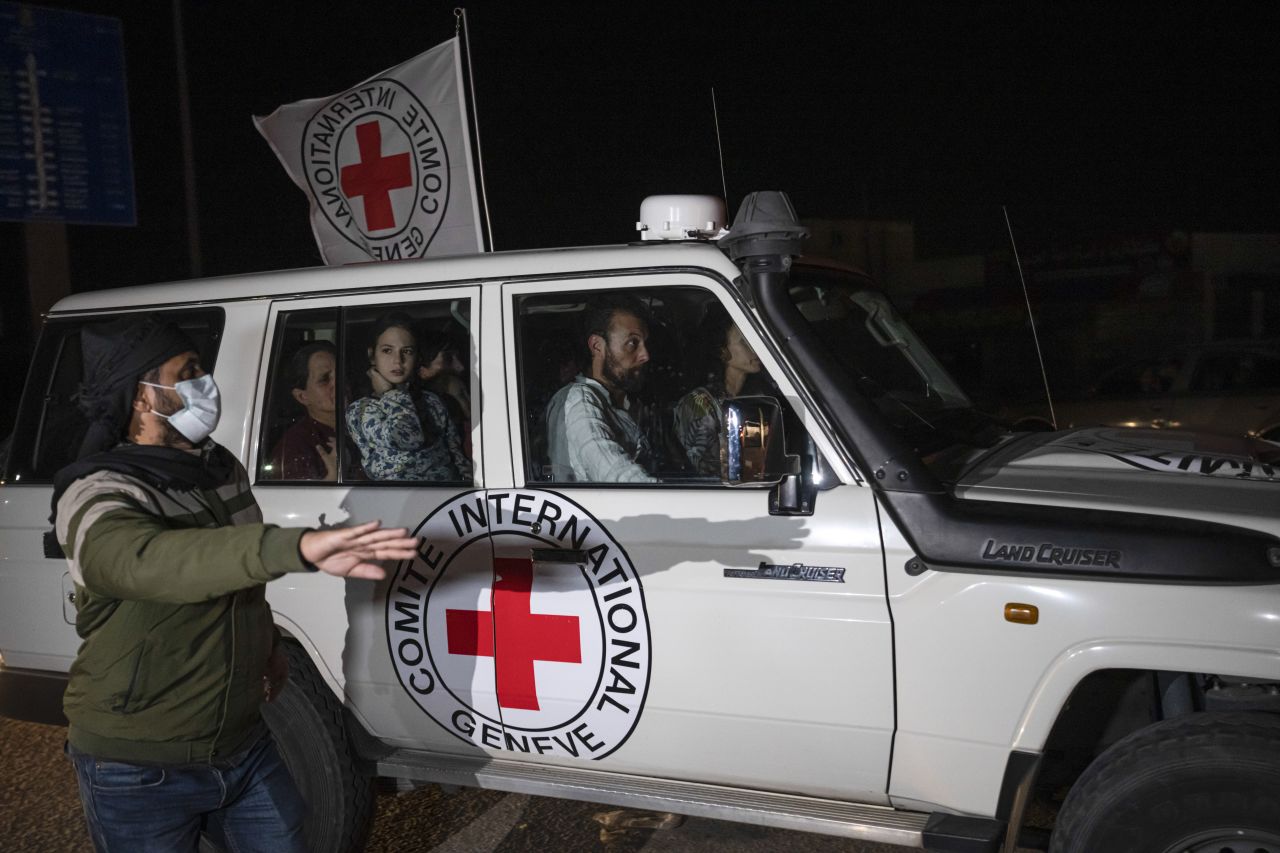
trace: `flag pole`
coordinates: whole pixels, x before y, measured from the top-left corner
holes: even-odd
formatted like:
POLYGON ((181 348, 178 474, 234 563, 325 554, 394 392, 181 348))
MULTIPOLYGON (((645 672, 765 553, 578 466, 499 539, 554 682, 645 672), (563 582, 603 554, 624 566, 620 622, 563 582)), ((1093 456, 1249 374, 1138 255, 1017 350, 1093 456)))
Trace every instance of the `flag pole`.
POLYGON ((480 192, 485 222, 485 228, 490 252, 495 251, 483 165, 483 160, 478 117, 478 109, 475 96, 474 79, 471 60, 471 50, 469 42, 469 28, 467 24, 466 11, 464 7, 455 7, 454 12, 457 22, 455 33, 460 29, 466 54, 470 109, 472 113, 476 147, 476 160, 480 183, 480 192))

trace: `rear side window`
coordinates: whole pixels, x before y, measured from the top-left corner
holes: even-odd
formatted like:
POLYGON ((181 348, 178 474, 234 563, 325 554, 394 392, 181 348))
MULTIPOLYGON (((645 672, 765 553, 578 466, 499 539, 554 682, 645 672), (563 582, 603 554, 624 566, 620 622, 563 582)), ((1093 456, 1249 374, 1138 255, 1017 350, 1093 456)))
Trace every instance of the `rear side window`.
MULTIPOLYGON (((79 391, 83 376, 80 334, 83 327, 109 319, 101 316, 49 321, 43 330, 29 373, 4 472, 6 481, 22 483, 49 483, 58 470, 75 459, 88 425, 78 406, 79 391)), ((196 343, 205 369, 213 373, 224 323, 224 312, 218 307, 164 312, 151 312, 175 323, 196 343)), ((111 319, 127 315, 111 315, 111 319)))
POLYGON ((258 483, 410 483, 464 485, 473 483, 470 302, 465 299, 439 299, 354 307, 308 309, 281 313, 277 324, 267 385, 257 467, 258 483))

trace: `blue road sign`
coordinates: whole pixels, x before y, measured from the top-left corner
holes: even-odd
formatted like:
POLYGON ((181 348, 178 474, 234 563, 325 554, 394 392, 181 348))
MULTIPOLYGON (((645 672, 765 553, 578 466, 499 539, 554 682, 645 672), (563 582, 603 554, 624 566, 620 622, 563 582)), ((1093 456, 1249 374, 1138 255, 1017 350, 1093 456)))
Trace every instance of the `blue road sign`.
POLYGON ((0 220, 40 221, 133 226, 136 222, 122 30, 118 19, 0 1, 0 220))

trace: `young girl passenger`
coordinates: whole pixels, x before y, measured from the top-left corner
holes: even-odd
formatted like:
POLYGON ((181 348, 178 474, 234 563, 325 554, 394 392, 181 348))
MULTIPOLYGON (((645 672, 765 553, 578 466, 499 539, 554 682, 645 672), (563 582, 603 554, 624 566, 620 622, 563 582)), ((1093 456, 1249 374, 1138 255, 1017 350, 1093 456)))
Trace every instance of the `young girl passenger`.
POLYGON ((410 317, 400 312, 392 312, 379 318, 373 328, 367 353, 369 393, 348 406, 345 417, 350 436, 360 452, 363 468, 370 479, 448 482, 470 482, 472 475, 471 463, 463 452, 458 432, 444 403, 438 395, 422 386, 418 374, 418 348, 410 317))

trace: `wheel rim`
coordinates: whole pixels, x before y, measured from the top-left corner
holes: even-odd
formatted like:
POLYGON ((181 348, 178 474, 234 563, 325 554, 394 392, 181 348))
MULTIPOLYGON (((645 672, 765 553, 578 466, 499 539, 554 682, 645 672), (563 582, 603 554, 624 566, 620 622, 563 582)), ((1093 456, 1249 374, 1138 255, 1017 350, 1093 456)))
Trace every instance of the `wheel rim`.
POLYGON ((1265 831, 1250 829, 1215 829, 1190 836, 1167 848, 1165 853, 1280 853, 1280 835, 1265 831))

